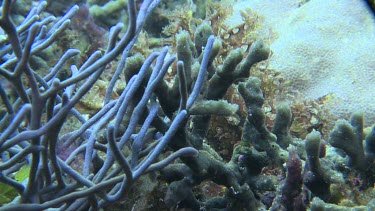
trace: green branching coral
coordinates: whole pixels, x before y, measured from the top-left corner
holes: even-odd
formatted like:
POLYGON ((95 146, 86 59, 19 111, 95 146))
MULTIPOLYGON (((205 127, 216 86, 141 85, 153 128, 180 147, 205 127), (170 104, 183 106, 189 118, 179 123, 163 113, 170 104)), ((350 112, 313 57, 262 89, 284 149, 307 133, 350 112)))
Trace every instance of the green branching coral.
MULTIPOLYGON (((348 158, 348 167, 355 169, 359 173, 360 177, 359 177, 364 183, 360 185, 363 189, 367 189, 369 187, 373 187, 375 181, 374 156, 374 133, 372 132, 365 137, 364 136, 364 129, 363 127, 364 117, 362 112, 355 112, 351 115, 350 122, 341 119, 337 121, 335 127, 330 135, 330 142, 332 146, 340 149, 344 151, 348 158)), ((371 130, 374 131, 374 128, 371 130)))
MULTIPOLYGON (((118 22, 118 18, 120 18, 120 15, 125 8, 127 3, 127 0, 116 0, 114 1, 109 1, 103 5, 90 3, 91 5, 89 10, 90 14, 96 21, 102 25, 107 26, 111 26, 117 23, 118 22)), ((124 21, 126 24, 126 20, 121 20, 124 21)))
POLYGON ((307 170, 305 173, 304 183, 309 189, 312 193, 325 201, 331 200, 330 186, 331 180, 330 182, 330 177, 327 172, 322 166, 319 159, 322 155, 319 154, 326 149, 321 148, 326 146, 321 144, 321 136, 319 132, 313 131, 307 135, 305 142, 305 148, 307 156, 307 163, 306 161, 307 170))
POLYGON ((250 77, 246 83, 240 83, 238 88, 240 93, 244 99, 246 105, 248 109, 248 116, 244 126, 243 133, 243 141, 253 145, 258 151, 265 151, 272 161, 281 166, 285 162, 287 158, 287 152, 282 149, 276 142, 276 135, 272 134, 265 126, 265 116, 262 107, 264 100, 262 92, 260 88, 261 83, 260 78, 250 77))
POLYGON ((349 157, 349 166, 353 167, 358 170, 362 171, 366 169, 366 160, 363 147, 363 113, 358 112, 353 114, 352 114, 351 118, 350 123, 345 120, 338 120, 334 129, 331 133, 330 138, 330 142, 332 146, 342 149, 349 157))
POLYGON ((292 122, 292 112, 290 107, 288 103, 284 102, 278 103, 276 117, 274 125, 271 132, 277 136, 277 143, 285 150, 292 141, 292 138, 289 132, 289 130, 287 130, 290 126, 292 122))

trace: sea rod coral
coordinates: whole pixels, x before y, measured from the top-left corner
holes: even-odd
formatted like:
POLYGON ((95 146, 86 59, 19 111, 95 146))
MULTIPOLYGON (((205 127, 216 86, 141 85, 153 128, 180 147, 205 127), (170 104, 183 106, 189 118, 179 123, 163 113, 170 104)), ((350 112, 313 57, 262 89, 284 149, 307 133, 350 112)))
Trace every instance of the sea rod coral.
MULTIPOLYGON (((71 76, 66 79, 59 79, 58 74, 71 57, 81 54, 76 49, 70 49, 64 53, 56 64, 44 75, 39 74, 39 70, 31 67, 32 56, 37 54, 47 47, 69 26, 70 20, 79 7, 74 6, 61 18, 50 16, 45 17, 41 15, 46 6, 45 0, 33 8, 21 24, 16 26, 11 19, 10 14, 11 0, 6 0, 2 2, 0 24, 5 38, 1 42, 0 89, 1 99, 6 108, 6 112, 2 116, 0 124, 0 182, 16 190, 19 196, 9 203, 2 206, 0 210, 44 210, 50 208, 65 210, 97 209, 124 196, 135 181, 142 175, 162 168, 181 156, 193 156, 197 154, 197 150, 191 147, 184 147, 157 161, 158 157, 179 128, 184 125, 189 114, 188 110, 197 98, 203 80, 196 82, 192 90, 184 88, 184 77, 179 78, 182 98, 179 109, 169 121, 164 121, 157 113, 159 106, 154 91, 169 67, 175 61, 175 56, 166 57, 169 47, 164 47, 161 51, 150 54, 144 61, 137 74, 133 75, 118 98, 111 98, 112 90, 125 66, 128 55, 149 13, 160 2, 156 0, 145 0, 137 12, 134 0, 127 1, 129 21, 125 34, 117 41, 124 24, 119 23, 111 28, 107 47, 103 54, 99 50, 95 52, 79 67, 71 65, 71 76), (109 84, 105 104, 101 109, 88 118, 74 107, 100 77, 108 64, 119 56, 122 56, 109 84), (81 126, 77 129, 61 134, 61 129, 71 116, 81 121, 81 126), (24 166, 30 166, 26 179, 18 182, 14 175, 24 166), (82 169, 71 168, 71 164, 79 159, 84 153, 82 169), (125 155, 121 150, 130 140, 134 140, 129 154, 125 155), (105 143, 99 143, 97 139, 100 131, 106 131, 105 143), (155 123, 163 127, 163 131, 147 130, 155 123), (66 151, 72 143, 79 147, 70 152, 66 151), (145 149, 143 145, 150 141, 156 140, 145 149), (10 98, 9 89, 15 90, 15 95, 10 98)), ((200 69, 203 78, 214 37, 210 37, 206 45, 200 69)), ((179 70, 184 75, 181 60, 178 64, 179 70)))

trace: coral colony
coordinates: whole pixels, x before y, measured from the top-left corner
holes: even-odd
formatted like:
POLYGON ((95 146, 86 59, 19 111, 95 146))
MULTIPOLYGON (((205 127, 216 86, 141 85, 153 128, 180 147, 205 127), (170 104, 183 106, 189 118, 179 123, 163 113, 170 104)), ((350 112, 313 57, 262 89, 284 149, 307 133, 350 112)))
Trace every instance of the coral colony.
POLYGON ((349 121, 339 119, 334 128, 328 129, 328 120, 321 115, 321 127, 301 127, 303 120, 295 124, 301 114, 320 102, 298 104, 279 101, 270 93, 282 91, 276 83, 283 80, 262 68, 272 54, 267 42, 257 37, 255 30, 261 18, 249 9, 242 13, 245 23, 233 28, 224 27, 224 21, 230 11, 227 4, 213 1, 195 1, 197 12, 193 14, 191 5, 176 7, 177 3, 155 0, 133 1, 113 1, 100 5, 78 4, 57 11, 55 7, 66 1, 33 2, 29 9, 21 9, 19 1, 4 0, 1 5, 0 34, 0 210, 224 210, 368 210, 375 209, 374 189, 375 175, 375 127, 365 129, 363 112, 354 112, 349 121), (165 22, 162 33, 164 38, 152 36, 152 27, 165 22), (305 131, 291 132, 292 128, 305 128, 305 131), (108 25, 109 33, 97 24, 108 25), (126 17, 124 21, 118 20, 120 16, 126 17))

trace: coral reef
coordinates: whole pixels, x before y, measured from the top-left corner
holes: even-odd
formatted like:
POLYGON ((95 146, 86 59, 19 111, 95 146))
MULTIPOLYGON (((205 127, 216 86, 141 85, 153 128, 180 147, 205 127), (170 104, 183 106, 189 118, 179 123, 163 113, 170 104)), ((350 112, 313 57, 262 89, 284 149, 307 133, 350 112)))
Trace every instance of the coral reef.
MULTIPOLYGON (((285 87, 298 85, 281 73, 273 66, 280 57, 273 50, 277 36, 271 31, 265 32, 261 25, 269 22, 254 8, 244 8, 238 13, 240 23, 231 23, 231 14, 242 2, 224 1, 97 0, 89 1, 33 1, 21 8, 19 1, 4 0, 1 5, 0 37, 0 210, 261 210, 362 210, 375 208, 375 126, 365 128, 365 112, 354 111, 349 121, 340 118, 334 127, 335 120, 323 105, 333 97, 329 94, 310 100, 303 99, 300 91, 292 92, 285 87)), ((293 6, 307 10, 316 0, 294 2, 293 6)))

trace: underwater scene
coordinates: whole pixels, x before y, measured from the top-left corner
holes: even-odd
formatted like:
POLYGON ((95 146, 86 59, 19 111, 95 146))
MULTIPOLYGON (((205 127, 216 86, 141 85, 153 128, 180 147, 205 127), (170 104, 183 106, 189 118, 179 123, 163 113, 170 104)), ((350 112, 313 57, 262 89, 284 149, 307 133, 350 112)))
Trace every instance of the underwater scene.
POLYGON ((56 210, 79 211, 267 211, 374 211, 375 205, 375 0, 34 0, 2 0, 0 11, 0 211, 52 211, 56 210))

